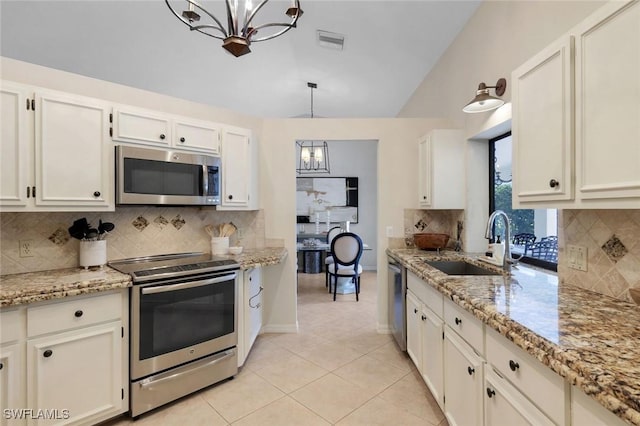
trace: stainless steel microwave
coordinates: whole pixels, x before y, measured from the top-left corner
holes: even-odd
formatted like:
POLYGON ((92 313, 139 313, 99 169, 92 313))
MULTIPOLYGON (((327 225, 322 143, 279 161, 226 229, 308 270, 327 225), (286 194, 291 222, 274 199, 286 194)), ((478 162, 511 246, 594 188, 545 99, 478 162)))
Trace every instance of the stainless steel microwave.
POLYGON ((200 154, 192 154, 169 150, 144 148, 116 145, 116 203, 120 205, 132 204, 141 205, 220 205, 221 165, 221 158, 213 156, 200 154))

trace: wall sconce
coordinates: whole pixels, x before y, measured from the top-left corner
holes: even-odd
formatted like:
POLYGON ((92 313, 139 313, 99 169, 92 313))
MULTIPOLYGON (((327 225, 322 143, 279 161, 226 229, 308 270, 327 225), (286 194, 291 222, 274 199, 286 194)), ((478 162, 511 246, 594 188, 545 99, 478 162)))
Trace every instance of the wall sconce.
POLYGON ((507 83, 505 78, 500 78, 497 82, 495 86, 488 86, 483 82, 479 84, 475 98, 464 107, 463 111, 467 113, 477 113, 492 110, 498 108, 504 104, 504 101, 497 97, 504 95, 507 83), (489 95, 489 89, 494 87, 497 98, 489 95))
POLYGON ((330 173, 328 146, 327 141, 297 141, 296 144, 300 148, 299 165, 296 169, 298 174, 326 173, 330 173))

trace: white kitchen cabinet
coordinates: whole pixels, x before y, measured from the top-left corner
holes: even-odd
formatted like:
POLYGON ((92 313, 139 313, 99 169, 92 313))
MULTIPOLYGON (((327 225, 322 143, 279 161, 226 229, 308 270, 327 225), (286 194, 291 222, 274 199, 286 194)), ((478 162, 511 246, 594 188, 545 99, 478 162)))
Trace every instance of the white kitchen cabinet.
POLYGON ((573 37, 566 36, 539 53, 512 72, 512 95, 513 179, 514 207, 526 208, 527 203, 574 200, 573 165, 574 158, 573 103, 573 37))
POLYGON ((628 424, 623 420, 605 408, 599 403, 585 394, 582 390, 575 386, 571 387, 571 424, 575 426, 589 425, 590 426, 623 426, 628 424))
POLYGON ((628 207, 640 208, 640 85, 640 5, 639 1, 627 2, 612 2, 597 11, 581 23, 572 31, 576 38, 576 133, 579 194, 586 207, 590 200, 627 200, 628 207))
POLYGON ((445 414, 448 422, 452 426, 483 425, 483 390, 484 376, 483 372, 484 362, 481 357, 450 328, 445 325, 444 353, 445 363, 444 362, 445 414))
POLYGON ((183 118, 176 118, 174 121, 174 141, 173 145, 177 148, 201 152, 205 152, 212 155, 220 155, 221 131, 221 126, 215 123, 206 121, 183 118))
POLYGON ((239 295, 240 303, 240 308, 238 314, 238 366, 242 366, 247 358, 254 343, 262 327, 262 293, 263 289, 262 282, 262 268, 252 268, 243 272, 242 286, 242 290, 239 295))
POLYGON ((409 290, 406 292, 406 308, 407 316, 406 320, 407 334, 407 353, 420 373, 422 371, 422 348, 421 323, 420 319, 421 311, 421 304, 417 297, 409 290))
POLYGON ((550 426, 556 424, 548 418, 533 404, 528 400, 515 388, 497 372, 488 366, 485 372, 485 405, 484 410, 485 426, 500 426, 504 425, 517 426, 521 425, 550 426))
POLYGON ((251 130, 231 127, 224 127, 222 135, 221 157, 222 161, 222 194, 221 205, 216 208, 222 210, 254 210, 258 208, 257 185, 258 168, 257 153, 257 143, 252 137, 251 130))
POLYGON ((0 110, 2 126, 0 128, 0 206, 10 206, 25 207, 31 200, 31 187, 34 186, 32 173, 33 167, 33 122, 34 118, 31 112, 31 92, 28 87, 8 82, 2 80, 0 88, 0 110))
POLYGON ((441 318, 436 315, 429 308, 424 308, 421 316, 422 324, 422 377, 437 403, 442 408, 444 408, 444 324, 441 318))
POLYGON ((16 416, 7 417, 5 410, 19 409, 25 407, 25 386, 24 379, 25 375, 24 354, 24 342, 0 345, 0 416, 0 425, 5 426, 24 424, 24 421, 16 416))
POLYGON ((118 106, 113 109, 112 117, 113 125, 112 137, 113 141, 133 143, 147 144, 159 146, 169 146, 172 139, 171 129, 172 130, 170 117, 166 114, 164 114, 154 111, 126 106, 118 106))
POLYGON ((108 106, 100 100, 24 86, 15 86, 11 83, 3 81, 2 107, 2 192, 0 200, 3 211, 109 211, 115 208, 113 193, 114 182, 113 153, 108 140, 109 123, 108 106))
POLYGON ((419 170, 418 185, 419 195, 418 204, 420 208, 439 209, 464 209, 466 196, 465 141, 462 131, 456 130, 437 129, 420 138, 418 145, 419 170))

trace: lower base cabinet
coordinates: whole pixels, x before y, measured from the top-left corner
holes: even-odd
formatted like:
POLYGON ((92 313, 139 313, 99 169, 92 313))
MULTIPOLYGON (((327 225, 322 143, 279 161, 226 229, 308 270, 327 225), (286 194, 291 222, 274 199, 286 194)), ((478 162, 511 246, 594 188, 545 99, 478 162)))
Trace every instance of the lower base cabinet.
POLYGON ((587 395, 581 390, 575 386, 571 387, 571 424, 576 426, 580 425, 597 426, 623 426, 628 424, 587 395))
POLYGON ((242 366, 248 356, 252 346, 261 330, 262 326, 262 293, 263 289, 262 282, 262 268, 253 268, 244 271, 241 283, 242 287, 239 292, 238 333, 238 367, 242 366))

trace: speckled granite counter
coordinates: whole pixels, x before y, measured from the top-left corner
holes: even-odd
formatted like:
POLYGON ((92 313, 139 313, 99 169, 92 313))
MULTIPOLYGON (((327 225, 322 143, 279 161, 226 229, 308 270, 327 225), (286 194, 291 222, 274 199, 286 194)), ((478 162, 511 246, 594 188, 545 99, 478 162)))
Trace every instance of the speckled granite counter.
MULTIPOLYGON (((127 287, 131 286, 131 277, 106 266, 100 269, 92 270, 86 270, 79 268, 71 268, 0 276, 0 307, 5 307, 98 292, 127 287)), ((239 255, 229 256, 239 262, 241 269, 247 269, 278 264, 286 258, 287 252, 285 248, 270 248, 250 249, 239 255)))
MULTIPOLYGON (((572 384, 576 385, 622 419, 632 424, 640 425, 640 310, 638 306, 568 285, 559 285, 556 276, 524 267, 517 268, 511 277, 497 276, 450 276, 424 263, 424 259, 437 260, 457 259, 464 256, 454 252, 444 252, 440 255, 415 249, 388 249, 387 253, 456 303, 470 312, 487 325, 498 331, 572 384)), ((470 262, 486 267, 484 263, 467 256, 470 262)))
POLYGON ((0 307, 5 307, 73 296, 111 290, 131 286, 131 278, 127 275, 116 271, 108 267, 95 270, 86 270, 79 268, 71 268, 0 276, 0 307))

